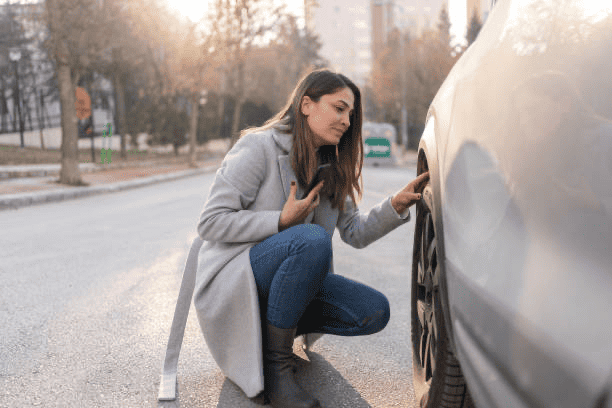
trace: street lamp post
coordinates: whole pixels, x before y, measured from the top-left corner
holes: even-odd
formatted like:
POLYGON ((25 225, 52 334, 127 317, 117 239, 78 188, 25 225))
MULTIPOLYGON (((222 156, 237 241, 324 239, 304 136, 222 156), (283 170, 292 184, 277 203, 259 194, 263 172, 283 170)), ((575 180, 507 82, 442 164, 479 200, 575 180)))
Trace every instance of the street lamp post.
POLYGON ((19 122, 20 132, 20 136, 21 148, 24 148, 24 140, 23 123, 21 110, 20 103, 19 84, 18 63, 21 57, 21 51, 18 49, 13 49, 9 51, 9 56, 10 60, 14 63, 14 67, 16 79, 16 83, 15 88, 17 104, 19 122))
MULTIPOLYGON (((398 64, 400 68, 401 105, 400 128, 401 142, 404 148, 407 149, 409 144, 408 142, 407 121, 406 96, 406 76, 404 64, 405 64, 405 42, 404 37, 406 33, 406 26, 405 21, 402 20, 398 28, 399 30, 400 60, 400 64, 398 64)), ((397 4, 393 4, 401 17, 405 14, 403 6, 397 4)))

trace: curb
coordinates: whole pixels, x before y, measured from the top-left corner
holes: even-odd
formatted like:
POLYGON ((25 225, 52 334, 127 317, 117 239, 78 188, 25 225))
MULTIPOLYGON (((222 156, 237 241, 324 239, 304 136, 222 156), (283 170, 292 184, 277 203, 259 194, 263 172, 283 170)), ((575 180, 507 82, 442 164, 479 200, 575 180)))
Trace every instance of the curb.
MULTIPOLYGON (((33 165, 22 165, 0 166, 0 180, 12 178, 43 177, 50 176, 58 176, 61 169, 61 164, 37 164, 33 165)), ((148 161, 144 162, 138 161, 132 162, 124 162, 116 164, 83 163, 79 163, 79 171, 82 173, 88 173, 102 171, 108 169, 118 169, 126 167, 144 167, 153 165, 157 166, 170 163, 166 163, 157 161, 148 161)), ((215 160, 212 156, 203 161, 215 160)))
MULTIPOLYGON (((0 180, 12 178, 42 177, 59 175, 61 164, 43 164, 41 165, 25 165, 3 166, 0 167, 0 180)), ((99 170, 95 164, 81 163, 78 170, 82 173, 94 172, 99 170)))
POLYGON ((100 194, 121 191, 134 188, 142 187, 161 182, 169 181, 189 177, 214 171, 219 168, 219 164, 215 164, 196 169, 177 172, 130 180, 102 185, 78 187, 67 187, 57 190, 28 193, 11 194, 0 196, 0 211, 4 210, 15 209, 28 206, 62 201, 100 194))

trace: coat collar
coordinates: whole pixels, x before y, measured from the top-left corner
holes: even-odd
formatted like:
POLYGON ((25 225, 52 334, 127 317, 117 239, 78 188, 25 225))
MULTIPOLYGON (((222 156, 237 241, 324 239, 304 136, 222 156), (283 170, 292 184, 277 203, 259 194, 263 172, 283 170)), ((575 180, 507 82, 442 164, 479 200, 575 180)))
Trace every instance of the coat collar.
MULTIPOLYGON (((272 136, 277 145, 279 146, 282 152, 278 157, 278 162, 285 201, 287 200, 290 194, 290 185, 293 180, 297 183, 297 178, 291 165, 289 153, 293 144, 293 134, 284 133, 280 130, 272 128, 272 136)), ((315 213, 313 210, 307 217, 304 222, 307 223, 311 223, 314 217, 315 213)), ((298 198, 302 198, 304 191, 298 183, 297 192, 298 198)))
MULTIPOLYGON (((284 195, 284 199, 287 200, 290 193, 290 185, 293 180, 297 183, 297 178, 292 168, 290 161, 289 153, 293 144, 293 134, 284 133, 273 127, 271 131, 273 139, 280 149, 280 153, 278 156, 278 163, 282 184, 284 195)), ((298 196, 300 193, 300 188, 298 183, 298 196)))
POLYGON ((290 151, 293 144, 293 135, 289 133, 285 133, 280 129, 272 128, 272 137, 279 147, 283 150, 286 155, 288 155, 290 151))

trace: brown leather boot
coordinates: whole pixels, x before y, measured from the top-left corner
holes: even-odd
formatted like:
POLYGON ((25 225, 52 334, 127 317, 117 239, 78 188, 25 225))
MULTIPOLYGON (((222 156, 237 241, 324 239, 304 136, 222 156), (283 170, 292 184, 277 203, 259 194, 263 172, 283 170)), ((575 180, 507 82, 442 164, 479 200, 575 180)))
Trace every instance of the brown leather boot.
POLYGON ((295 381, 293 374, 293 344, 296 328, 285 329, 277 328, 266 321, 266 333, 264 354, 265 382, 266 393, 273 408, 320 408, 319 402, 302 389, 295 381))

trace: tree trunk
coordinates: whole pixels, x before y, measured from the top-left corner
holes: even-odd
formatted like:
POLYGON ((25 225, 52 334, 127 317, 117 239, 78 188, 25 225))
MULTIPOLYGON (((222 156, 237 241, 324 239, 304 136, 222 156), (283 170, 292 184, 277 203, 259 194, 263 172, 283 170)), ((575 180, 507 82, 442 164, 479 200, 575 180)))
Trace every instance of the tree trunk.
POLYGON ((119 67, 120 61, 120 50, 116 48, 113 48, 112 52, 115 65, 114 81, 116 104, 116 111, 120 134, 121 136, 120 157, 124 159, 126 158, 126 143, 128 135, 127 130, 126 116, 125 99, 125 90, 121 71, 119 67))
POLYGON ((43 130, 44 126, 41 113, 42 107, 40 107, 39 100, 39 96, 38 98, 39 93, 37 89, 35 87, 34 91, 35 97, 35 105, 38 124, 39 129, 39 133, 41 145, 41 148, 44 152, 45 148, 43 134, 43 130))
POLYGON ((240 122, 242 110, 244 104, 246 100, 245 81, 245 77, 244 62, 239 62, 237 67, 238 83, 236 95, 236 101, 233 118, 231 133, 230 150, 239 139, 240 126, 240 122))
POLYGON ((79 186, 84 184, 81 178, 78 164, 78 121, 75 108, 76 94, 76 78, 72 78, 72 71, 69 61, 70 51, 61 36, 62 24, 62 16, 58 13, 59 8, 57 2, 53 0, 47 0, 45 4, 49 19, 49 29, 53 43, 53 54, 56 64, 56 73, 60 96, 62 139, 61 146, 62 156, 59 183, 79 186))
POLYGON ((240 124, 241 114, 245 101, 243 96, 239 96, 236 101, 236 104, 233 117, 232 127, 231 140, 229 148, 231 149, 238 140, 240 133, 240 128, 239 130, 240 124))
POLYGON ((191 107, 190 123, 189 136, 189 167, 197 167, 196 162, 197 133, 197 128, 199 109, 199 94, 195 92, 192 94, 191 107))
POLYGON ((218 130, 218 139, 221 139, 223 136, 223 131, 225 123, 225 109, 226 95, 227 79, 227 75, 224 71, 222 78, 221 90, 220 95, 220 100, 218 114, 219 122, 220 124, 218 130))
POLYGON ((84 184, 81 178, 78 163, 78 121, 75 108, 75 88, 71 76, 71 69, 66 63, 58 62, 57 71, 58 84, 60 93, 62 138, 61 147, 62 154, 60 176, 59 182, 63 184, 76 185, 80 185, 84 184))

